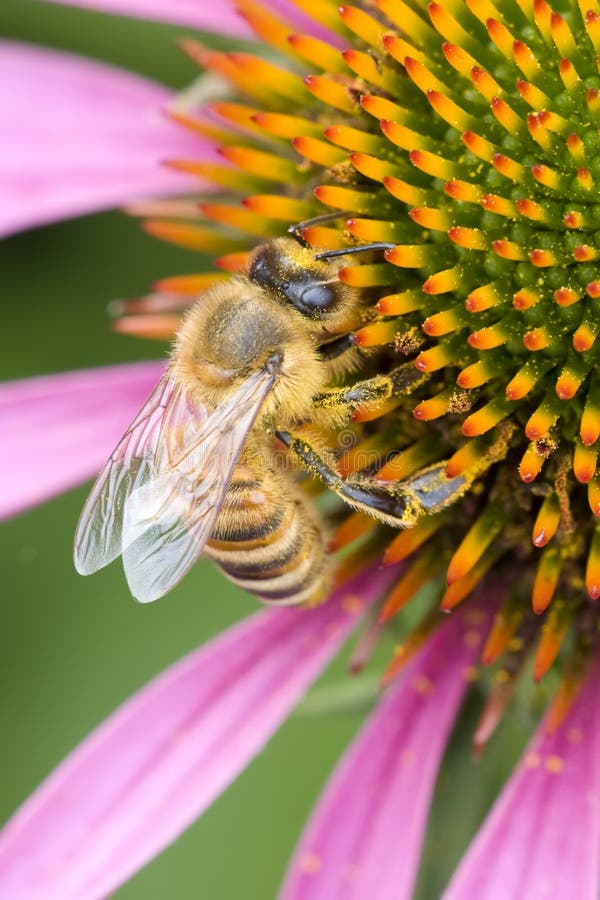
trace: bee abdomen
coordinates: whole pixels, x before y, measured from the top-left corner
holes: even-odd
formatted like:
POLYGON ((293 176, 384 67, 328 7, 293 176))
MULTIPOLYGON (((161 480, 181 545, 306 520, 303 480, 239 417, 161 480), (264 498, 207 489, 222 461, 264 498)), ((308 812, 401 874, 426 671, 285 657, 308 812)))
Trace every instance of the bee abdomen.
POLYGON ((318 522, 309 511, 303 497, 288 494, 291 486, 284 482, 276 506, 266 498, 263 502, 250 502, 252 494, 255 501, 259 499, 260 487, 255 483, 237 481, 230 486, 229 502, 223 505, 213 537, 205 549, 231 581, 268 603, 289 605, 318 600, 327 587, 329 570, 324 549, 324 537, 318 522))

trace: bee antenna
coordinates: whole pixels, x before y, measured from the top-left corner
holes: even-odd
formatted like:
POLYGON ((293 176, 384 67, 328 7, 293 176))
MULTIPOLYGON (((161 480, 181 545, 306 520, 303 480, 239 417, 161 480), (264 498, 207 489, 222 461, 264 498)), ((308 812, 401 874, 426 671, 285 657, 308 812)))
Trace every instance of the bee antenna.
POLYGON ((366 252, 384 251, 394 249, 396 244, 388 242, 376 242, 368 244, 358 245, 340 249, 326 251, 315 254, 315 259, 319 260, 336 258, 343 256, 366 252))
POLYGON ((288 229, 288 233, 305 246, 309 246, 302 236, 302 232, 306 229, 313 226, 327 223, 347 216, 348 212, 337 210, 327 213, 325 213, 292 225, 288 229))

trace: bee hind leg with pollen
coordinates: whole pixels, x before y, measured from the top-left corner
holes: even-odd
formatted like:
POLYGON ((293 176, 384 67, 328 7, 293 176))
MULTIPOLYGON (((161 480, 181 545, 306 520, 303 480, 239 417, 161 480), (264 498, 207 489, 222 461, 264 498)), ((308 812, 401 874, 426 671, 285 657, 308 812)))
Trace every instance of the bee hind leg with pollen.
POLYGON ((278 431, 277 436, 300 461, 307 470, 320 480, 350 506, 375 517, 383 523, 398 528, 410 528, 424 515, 437 512, 451 505, 462 496, 469 485, 469 479, 462 475, 449 479, 445 473, 446 461, 436 463, 412 477, 402 481, 390 483, 359 475, 344 478, 328 463, 323 454, 302 437, 288 432, 278 431))

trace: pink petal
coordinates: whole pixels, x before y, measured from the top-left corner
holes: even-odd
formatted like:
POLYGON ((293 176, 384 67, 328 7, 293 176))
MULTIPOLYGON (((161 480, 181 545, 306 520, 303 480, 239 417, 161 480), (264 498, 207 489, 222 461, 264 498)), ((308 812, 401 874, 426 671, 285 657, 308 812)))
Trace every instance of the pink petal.
POLYGON ((163 21, 247 38, 251 36, 250 30, 229 3, 209 3, 204 0, 45 0, 51 2, 99 10, 112 14, 119 14, 146 19, 163 21))
POLYGON ((480 628, 487 617, 477 610, 479 625, 469 624, 472 614, 456 613, 431 639, 381 703, 336 770, 300 841, 280 895, 281 900, 400 900, 412 897, 429 806, 438 768, 448 735, 467 685, 466 674, 477 653, 482 636, 480 628))
MULTIPOLYGON (((45 0, 51 2, 100 10, 113 14, 121 14, 146 19, 155 19, 205 30, 247 38, 253 37, 253 33, 236 11, 234 0, 224 0, 220 3, 210 3, 205 0, 45 0)), ((327 38, 331 33, 322 28, 312 19, 304 14, 294 5, 293 0, 263 0, 265 7, 269 9, 297 29, 306 33, 327 38)))
POLYGON ((159 164, 166 158, 194 158, 208 153, 205 141, 171 122, 162 111, 174 98, 168 90, 139 76, 72 55, 11 42, 0 42, 0 118, 4 137, 0 145, 0 235, 70 216, 101 210, 150 196, 181 193, 199 183, 159 164))
POLYGON ((355 579, 320 608, 304 610, 288 609, 266 611, 235 627, 170 668, 133 697, 75 750, 21 808, 0 836, 0 899, 9 900, 84 900, 106 896, 163 849, 213 801, 261 749, 303 693, 345 640, 364 604, 375 597, 390 577, 371 573, 355 579))
POLYGON ((0 385, 0 519, 39 503, 82 482, 98 473, 127 426, 146 398, 162 373, 163 363, 149 362, 39 377, 0 385))
POLYGON ((600 660, 597 660, 563 726, 554 734, 548 736, 542 724, 461 863, 444 895, 444 900, 505 900, 509 898, 526 898, 530 900, 596 900, 600 895, 600 705, 598 701, 600 686, 600 660))

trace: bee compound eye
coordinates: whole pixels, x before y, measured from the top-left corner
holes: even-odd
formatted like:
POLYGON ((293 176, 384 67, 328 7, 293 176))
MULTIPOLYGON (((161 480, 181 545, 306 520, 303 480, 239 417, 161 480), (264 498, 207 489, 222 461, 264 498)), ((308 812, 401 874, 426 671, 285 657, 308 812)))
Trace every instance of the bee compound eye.
POLYGON ((299 299, 305 308, 311 310, 324 310, 328 309, 336 303, 336 291, 334 285, 319 283, 314 283, 306 287, 301 291, 299 299))
POLYGON ((285 293, 287 300, 300 312, 309 316, 313 316, 326 312, 337 303, 337 293, 335 284, 312 281, 304 281, 302 282, 293 282, 287 285, 285 293))
POLYGON ((269 272, 269 268, 263 256, 258 255, 252 260, 249 271, 249 277, 254 281, 260 284, 264 284, 269 272))
POLYGON ((249 276, 252 281, 261 286, 277 291, 281 289, 281 261, 270 245, 265 245, 255 256, 252 260, 249 271, 249 276))

